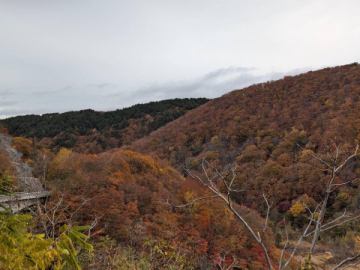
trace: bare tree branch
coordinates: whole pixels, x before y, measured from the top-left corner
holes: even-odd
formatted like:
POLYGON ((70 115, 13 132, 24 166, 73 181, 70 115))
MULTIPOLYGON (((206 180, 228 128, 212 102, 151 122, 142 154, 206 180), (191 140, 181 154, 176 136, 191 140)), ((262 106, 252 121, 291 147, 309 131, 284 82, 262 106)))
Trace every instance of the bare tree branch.
POLYGON ((318 204, 315 209, 312 213, 308 223, 305 229, 298 239, 298 240, 289 257, 285 263, 286 264, 283 264, 282 268, 278 268, 281 270, 282 269, 286 269, 287 265, 288 266, 295 255, 302 242, 303 242, 305 237, 313 222, 315 214, 320 205, 321 204, 318 204))
MULTIPOLYGON (((271 259, 267 248, 259 232, 255 232, 251 225, 247 221, 234 207, 231 197, 231 184, 232 185, 235 178, 235 170, 236 169, 232 168, 233 176, 230 181, 230 185, 227 183, 225 177, 220 172, 216 172, 216 175, 222 179, 226 189, 226 193, 224 194, 220 191, 218 187, 214 183, 214 179, 208 174, 206 164, 208 164, 207 160, 202 160, 202 169, 205 176, 205 180, 197 176, 193 177, 198 180, 208 188, 215 196, 219 198, 225 202, 229 209, 235 216, 245 227, 251 235, 255 241, 259 244, 263 251, 265 255, 265 257, 269 270, 274 270, 271 259)), ((189 176, 193 176, 190 170, 188 170, 189 176)))
MULTIPOLYGON (((346 266, 346 265, 359 259, 360 259, 360 254, 358 254, 352 257, 349 257, 343 260, 331 270, 336 270, 340 269, 345 266, 347 267, 351 265, 346 266)), ((353 266, 360 264, 358 263, 354 265, 353 266)), ((344 267, 343 269, 345 269, 344 267)))
POLYGON ((170 201, 167 201, 167 205, 168 204, 175 208, 184 208, 192 205, 200 201, 216 198, 218 198, 218 196, 216 195, 209 195, 211 196, 207 196, 199 197, 187 203, 178 205, 173 205, 168 202, 170 201))
POLYGON ((283 266, 283 258, 289 242, 289 237, 286 225, 285 217, 283 220, 284 224, 285 235, 286 237, 286 241, 281 251, 281 254, 279 260, 279 265, 278 269, 281 270, 283 266))
MULTIPOLYGON (((347 163, 358 155, 359 145, 357 145, 355 150, 353 154, 348 156, 340 165, 335 164, 332 166, 330 179, 329 180, 325 189, 325 196, 323 200, 319 214, 317 219, 316 224, 313 235, 313 237, 309 253, 311 255, 314 251, 317 242, 321 231, 322 225, 325 215, 327 208, 327 204, 331 194, 333 192, 332 187, 333 187, 333 183, 337 176, 337 174, 347 163)), ((337 160, 339 154, 337 152, 336 154, 336 158, 333 160, 337 160)))
POLYGON ((267 198, 264 193, 262 195, 265 201, 267 207, 266 216, 263 229, 263 232, 265 232, 268 226, 269 214, 270 214, 271 206, 269 203, 267 198))
MULTIPOLYGON (((325 166, 326 170, 330 171, 329 178, 324 188, 324 195, 320 203, 318 203, 313 211, 309 207, 305 207, 309 213, 309 220, 304 230, 298 238, 296 244, 288 255, 286 251, 289 244, 289 236, 285 225, 285 229, 286 241, 282 249, 279 261, 278 270, 285 270, 289 265, 297 253, 299 248, 306 237, 312 236, 309 252, 310 257, 313 254, 321 232, 326 231, 356 219, 360 218, 360 214, 349 218, 346 214, 346 208, 342 215, 324 224, 324 218, 327 211, 327 207, 330 196, 335 189, 358 180, 356 179, 339 183, 335 183, 339 176, 340 171, 354 158, 358 156, 359 146, 357 145, 355 151, 344 159, 339 163, 341 150, 340 146, 335 145, 335 152, 333 158, 327 156, 331 161, 329 162, 316 154, 310 153, 312 157, 319 161, 325 166), (311 227, 314 230, 310 231, 311 227)), ((266 232, 268 225, 271 206, 264 192, 262 195, 267 207, 266 215, 264 225, 261 232, 255 230, 247 220, 236 208, 232 200, 232 192, 238 192, 232 188, 236 178, 236 166, 230 166, 221 173, 217 168, 213 168, 207 160, 203 159, 201 165, 203 177, 201 177, 190 170, 186 169, 188 175, 195 179, 213 193, 213 195, 197 198, 190 202, 176 207, 185 207, 202 200, 215 198, 219 198, 226 204, 228 208, 246 229, 252 237, 259 245, 264 252, 267 265, 269 270, 273 270, 274 268, 268 249, 263 239, 262 234, 266 232)), ((339 265, 340 266, 353 262, 355 257, 344 259, 339 265)), ((356 258, 360 258, 360 254, 356 258)), ((333 268, 335 270, 340 268, 333 268)))
POLYGON ((340 165, 336 167, 335 172, 337 172, 341 170, 350 160, 357 156, 358 156, 359 145, 357 145, 355 150, 353 154, 347 157, 340 165))

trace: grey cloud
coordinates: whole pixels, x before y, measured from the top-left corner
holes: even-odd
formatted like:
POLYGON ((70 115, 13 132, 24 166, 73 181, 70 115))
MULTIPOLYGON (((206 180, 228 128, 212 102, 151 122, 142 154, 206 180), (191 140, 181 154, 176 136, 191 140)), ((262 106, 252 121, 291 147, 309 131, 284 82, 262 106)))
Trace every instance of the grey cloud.
POLYGON ((203 97, 214 98, 232 90, 242 88, 252 84, 275 79, 282 77, 283 73, 268 73, 262 74, 254 68, 238 67, 229 67, 215 70, 192 80, 175 81, 171 81, 161 84, 155 84, 151 86, 131 91, 121 91, 120 87, 116 84, 110 83, 88 84, 82 85, 69 85, 59 89, 50 91, 33 91, 29 93, 24 93, 20 90, 12 92, 18 100, 17 104, 8 103, 13 106, 0 109, 0 115, 12 115, 34 113, 38 113, 61 112, 65 111, 90 108, 100 110, 106 110, 115 109, 139 103, 171 98, 198 97, 203 97), (31 100, 35 95, 36 99, 31 100))
POLYGON ((157 0, 113 0, 103 1, 89 0, 67 1, 28 1, 1 1, 0 16, 0 90, 0 117, 17 114, 57 112, 90 108, 101 110, 114 109, 146 101, 177 97, 215 97, 237 88, 241 88, 253 83, 279 78, 288 71, 298 67, 310 67, 314 69, 323 66, 331 66, 353 62, 359 59, 360 32, 358 11, 360 7, 359 0, 347 0, 345 4, 338 0, 298 1, 281 0, 271 1, 228 0, 223 2, 216 0, 179 1, 157 0))
POLYGON ((13 96, 14 93, 13 93, 11 89, 3 89, 5 90, 0 90, 0 97, 1 99, 6 98, 13 96))
POLYGON ((240 67, 227 67, 229 68, 224 68, 218 69, 214 71, 210 72, 203 77, 203 78, 207 80, 215 78, 223 77, 230 74, 241 74, 250 73, 250 72, 255 70, 254 68, 240 67))
POLYGON ((286 73, 269 73, 261 74, 255 68, 237 67, 230 67, 228 68, 218 69, 196 79, 188 81, 180 81, 170 82, 158 85, 155 85, 145 88, 133 92, 133 98, 140 97, 144 100, 169 98, 180 97, 207 97, 212 98, 220 96, 232 90, 240 89, 255 83, 258 83, 282 78, 286 73))
POLYGON ((0 100, 0 106, 2 107, 6 107, 13 106, 17 104, 17 102, 13 101, 0 100))
POLYGON ((90 87, 95 87, 101 89, 103 89, 111 87, 117 87, 117 84, 109 83, 99 83, 95 84, 89 84, 90 87))
POLYGON ((37 95, 47 95, 45 96, 53 95, 59 93, 70 91, 74 88, 73 87, 69 85, 67 86, 52 90, 51 89, 41 90, 36 90, 32 92, 32 94, 37 95))
POLYGON ((4 110, 8 110, 15 107, 18 103, 16 100, 16 98, 11 90, 12 89, 7 89, 3 90, 0 90, 0 116, 2 115, 4 110))

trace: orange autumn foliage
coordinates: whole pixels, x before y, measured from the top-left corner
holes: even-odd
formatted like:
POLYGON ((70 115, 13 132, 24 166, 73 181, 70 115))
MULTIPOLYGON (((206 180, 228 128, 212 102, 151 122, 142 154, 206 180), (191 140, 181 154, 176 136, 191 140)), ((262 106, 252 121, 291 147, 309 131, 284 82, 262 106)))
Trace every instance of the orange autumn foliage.
MULTIPOLYGON (((265 265, 264 258, 258 254, 248 250, 246 246, 253 241, 243 228, 231 215, 221 202, 215 200, 196 204, 191 207, 179 208, 173 206, 182 204, 199 196, 204 192, 203 188, 193 181, 184 179, 180 174, 166 164, 159 162, 148 156, 128 150, 115 150, 95 155, 75 153, 69 150, 63 149, 57 154, 49 165, 48 180, 49 185, 54 191, 63 193, 67 202, 70 206, 69 212, 79 207, 84 199, 89 201, 76 212, 75 219, 82 223, 91 223, 94 218, 99 219, 98 228, 103 228, 103 233, 126 245, 132 244, 138 250, 142 249, 144 240, 155 239, 172 243, 187 256, 188 261, 196 265, 202 260, 208 260, 210 255, 225 250, 242 260, 247 262, 249 266, 256 260, 260 265, 265 265)), ((241 208, 249 218, 254 226, 260 228, 263 221, 258 215, 249 209, 241 208)), ((271 234, 266 241, 271 242, 271 234)))
MULTIPOLYGON (((287 211, 289 205, 301 195, 305 193, 315 199, 320 199, 327 176, 325 172, 321 171, 322 165, 311 156, 315 153, 332 153, 334 144, 342 145, 342 149, 349 149, 360 141, 360 65, 355 63, 348 65, 308 72, 297 76, 288 76, 281 80, 253 85, 244 89, 233 91, 221 97, 214 99, 190 112, 131 145, 132 149, 156 156, 170 161, 172 165, 180 170, 185 165, 192 169, 201 171, 201 161, 204 157, 215 167, 221 168, 232 163, 237 163, 237 188, 248 190, 245 194, 235 195, 237 201, 264 213, 263 206, 256 203, 264 190, 281 212, 287 211)), ((350 169, 354 175, 358 165, 354 164, 350 169)), ((354 192, 358 186, 353 186, 354 192)))

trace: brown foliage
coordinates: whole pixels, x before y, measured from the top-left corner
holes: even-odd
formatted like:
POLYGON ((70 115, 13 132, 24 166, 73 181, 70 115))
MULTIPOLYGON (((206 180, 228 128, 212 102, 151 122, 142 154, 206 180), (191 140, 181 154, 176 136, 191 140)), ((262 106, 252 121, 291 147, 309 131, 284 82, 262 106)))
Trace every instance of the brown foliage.
POLYGON ((12 143, 14 148, 18 151, 22 153, 24 158, 26 159, 29 158, 33 151, 33 142, 29 139, 22 137, 14 137, 12 143))
POLYGON ((326 174, 318 170, 319 164, 313 160, 311 153, 331 152, 335 149, 326 149, 335 144, 356 144, 360 139, 360 67, 357 63, 333 68, 329 68, 292 77, 287 77, 281 80, 254 85, 241 90, 237 90, 211 101, 156 131, 149 136, 134 143, 131 147, 136 150, 155 155, 163 159, 168 159, 176 168, 181 168, 187 163, 193 169, 204 157, 216 166, 224 166, 234 161, 238 163, 237 182, 248 191, 245 195, 238 196, 237 200, 257 208, 257 199, 263 190, 267 191, 275 203, 293 200, 305 193, 316 199, 321 192, 322 179, 326 178, 326 174))
POLYGON ((11 172, 13 169, 11 162, 8 156, 4 151, 0 149, 0 174, 2 175, 6 173, 11 172))
MULTIPOLYGON (((131 245, 141 252, 144 241, 151 239, 165 241, 174 245, 186 255, 188 260, 197 265, 202 260, 211 261, 211 257, 225 250, 249 265, 256 261, 261 265, 265 264, 263 256, 255 247, 256 245, 220 201, 208 201, 204 203, 199 202, 188 207, 180 208, 175 206, 188 202, 204 193, 203 189, 191 180, 185 180, 176 170, 149 157, 132 151, 124 150, 111 151, 100 154, 79 154, 62 148, 49 165, 48 184, 56 191, 64 194, 64 198, 70 207, 67 212, 77 212, 72 218, 84 224, 90 224, 95 217, 100 221, 95 231, 108 235, 125 245, 131 245), (78 208, 84 201, 88 202, 78 210, 78 208)), ((256 228, 261 228, 263 220, 251 210, 242 207, 242 210, 256 228)))

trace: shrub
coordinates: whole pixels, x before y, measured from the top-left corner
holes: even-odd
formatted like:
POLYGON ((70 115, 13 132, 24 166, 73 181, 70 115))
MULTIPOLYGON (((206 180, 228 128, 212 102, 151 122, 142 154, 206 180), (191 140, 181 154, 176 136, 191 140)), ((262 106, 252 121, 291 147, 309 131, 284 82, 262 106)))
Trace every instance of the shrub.
POLYGON ((87 236, 82 233, 85 227, 69 227, 65 225, 61 228, 58 238, 45 238, 44 234, 34 234, 29 231, 32 219, 31 215, 19 214, 14 215, 6 213, 0 213, 0 269, 7 270, 16 270, 27 269, 31 270, 44 269, 81 269, 80 263, 77 257, 82 249, 92 253, 93 247, 87 241, 87 236))
POLYGON ((33 151, 33 145, 32 141, 26 138, 20 137, 14 137, 12 143, 14 148, 18 151, 22 153, 24 158, 26 159, 30 157, 33 151))

